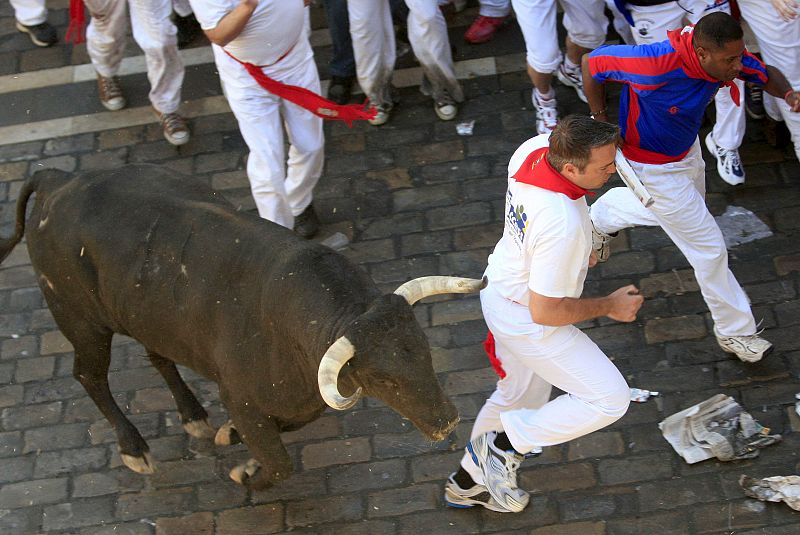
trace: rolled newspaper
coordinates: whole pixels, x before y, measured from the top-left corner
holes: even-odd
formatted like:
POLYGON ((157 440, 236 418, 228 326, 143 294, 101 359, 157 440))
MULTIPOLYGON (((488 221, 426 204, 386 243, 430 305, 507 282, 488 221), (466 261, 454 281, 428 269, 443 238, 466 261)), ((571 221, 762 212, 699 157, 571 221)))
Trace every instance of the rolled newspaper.
POLYGON ((648 207, 653 204, 654 200, 646 188, 639 179, 636 173, 622 153, 620 149, 617 149, 615 161, 616 168, 619 175, 623 181, 645 207, 648 207))

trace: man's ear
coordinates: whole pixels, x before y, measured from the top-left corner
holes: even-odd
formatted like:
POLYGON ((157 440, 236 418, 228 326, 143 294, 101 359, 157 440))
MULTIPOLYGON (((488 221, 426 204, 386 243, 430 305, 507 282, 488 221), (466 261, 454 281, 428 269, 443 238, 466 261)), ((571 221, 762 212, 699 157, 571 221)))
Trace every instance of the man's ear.
POLYGON ((571 178, 578 174, 578 168, 572 163, 568 162, 564 164, 564 165, 560 171, 562 175, 568 178, 571 178))

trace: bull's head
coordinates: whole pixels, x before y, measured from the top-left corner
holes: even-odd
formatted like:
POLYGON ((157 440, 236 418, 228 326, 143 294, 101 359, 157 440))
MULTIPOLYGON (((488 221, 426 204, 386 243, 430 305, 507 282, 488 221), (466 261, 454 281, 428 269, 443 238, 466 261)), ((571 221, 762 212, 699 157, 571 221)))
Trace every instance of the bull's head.
POLYGON ((327 405, 339 410, 347 409, 357 402, 363 390, 369 395, 381 400, 414 423, 416 427, 431 439, 440 440, 446 437, 458 422, 458 412, 444 394, 434 372, 427 338, 413 315, 411 305, 425 297, 440 294, 477 292, 486 285, 486 280, 467 279, 451 277, 424 277, 404 283, 394 293, 377 298, 367 311, 356 319, 342 336, 331 345, 321 360, 318 372, 318 381, 321 394, 327 405), (353 394, 347 397, 340 394, 338 384, 340 373, 347 364, 350 379, 358 386, 353 394))

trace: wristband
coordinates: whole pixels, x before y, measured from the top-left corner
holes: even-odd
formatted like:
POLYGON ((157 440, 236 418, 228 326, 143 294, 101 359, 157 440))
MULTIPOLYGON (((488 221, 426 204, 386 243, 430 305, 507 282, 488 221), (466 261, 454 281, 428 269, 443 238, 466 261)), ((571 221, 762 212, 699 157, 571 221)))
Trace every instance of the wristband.
POLYGON ((606 107, 605 109, 604 107, 603 109, 596 112, 590 112, 589 116, 593 119, 597 118, 595 117, 597 116, 605 114, 607 111, 606 107))
POLYGON ((795 93, 794 89, 789 89, 786 93, 783 98, 785 101, 791 94, 795 93))

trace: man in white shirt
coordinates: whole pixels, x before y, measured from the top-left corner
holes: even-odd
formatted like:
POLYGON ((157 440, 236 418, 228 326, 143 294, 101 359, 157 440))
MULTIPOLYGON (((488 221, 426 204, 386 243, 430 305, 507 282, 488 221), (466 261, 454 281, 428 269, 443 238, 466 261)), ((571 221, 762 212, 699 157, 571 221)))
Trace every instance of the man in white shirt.
POLYGON ((620 132, 616 126, 608 126, 584 116, 571 115, 561 120, 550 135, 540 135, 525 142, 510 159, 504 233, 487 262, 488 287, 481 292, 481 305, 490 333, 487 350, 500 378, 497 388, 478 413, 460 469, 446 483, 445 500, 449 506, 464 508, 479 505, 498 512, 521 512, 530 500, 527 492, 517 487, 516 471, 525 455, 540 452, 543 447, 564 443, 609 425, 625 414, 630 400, 630 390, 623 376, 594 342, 572 324, 605 316, 618 321, 632 322, 644 300, 633 285, 622 287, 604 298, 581 298, 587 270, 593 263, 591 224, 585 194, 602 186, 616 170, 614 160, 620 132), (549 402, 551 384, 566 393, 549 402))
POLYGON ((319 94, 321 86, 308 35, 307 9, 303 0, 190 0, 195 16, 211 42, 224 93, 237 120, 243 137, 250 150, 247 165, 247 172, 255 202, 261 217, 296 231, 299 235, 309 238, 318 231, 318 219, 311 203, 313 189, 322 173, 324 158, 324 141, 322 119, 309 111, 263 88, 245 67, 244 63, 254 66, 265 76, 282 84, 294 86, 319 94), (288 167, 284 150, 284 123, 289 137, 288 167))

